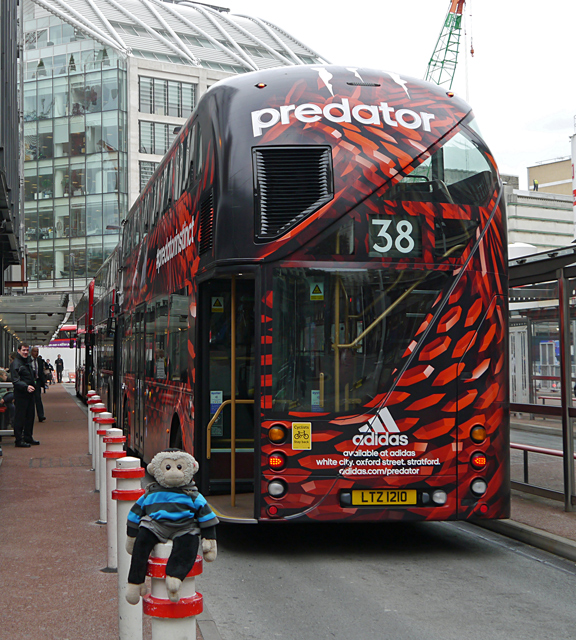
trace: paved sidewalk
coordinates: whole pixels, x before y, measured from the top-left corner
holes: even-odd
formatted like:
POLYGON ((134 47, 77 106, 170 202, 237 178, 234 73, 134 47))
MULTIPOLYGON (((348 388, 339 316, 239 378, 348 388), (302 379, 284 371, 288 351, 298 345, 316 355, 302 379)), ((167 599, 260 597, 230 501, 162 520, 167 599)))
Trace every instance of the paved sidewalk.
MULTIPOLYGON (((28 448, 15 448, 13 437, 3 437, 3 460, 0 469, 0 583, 2 590, 0 637, 10 640, 69 640, 77 638, 84 640, 110 640, 118 637, 117 574, 101 572, 107 565, 106 526, 96 524, 99 514, 99 495, 94 490, 94 475, 87 449, 87 420, 85 410, 66 390, 63 384, 52 385, 42 397, 47 418, 46 422, 34 424, 34 436, 42 444, 28 448)), ((205 612, 196 633, 199 640, 219 640, 219 635, 211 634, 212 626, 209 613, 205 612)), ((150 638, 150 620, 144 615, 144 638, 150 638)))
MULTIPOLYGON (((86 410, 61 384, 52 386, 43 398, 48 421, 35 424, 34 435, 42 444, 26 449, 15 449, 13 437, 3 439, 4 456, 0 469, 0 583, 2 587, 2 614, 0 618, 0 637, 12 640, 73 640, 110 640, 118 637, 117 616, 117 575, 101 572, 106 566, 106 528, 96 523, 99 513, 99 496, 94 491, 94 475, 87 449, 87 429, 86 410)), ((563 504, 514 492, 512 500, 512 520, 486 524, 492 529, 576 561, 576 514, 563 512, 563 504)), ((221 640, 218 631, 207 608, 198 621, 197 636, 199 640, 221 640)), ((144 639, 150 638, 150 622, 145 616, 144 639)), ((202 593, 202 575, 198 579, 198 588, 202 593)))

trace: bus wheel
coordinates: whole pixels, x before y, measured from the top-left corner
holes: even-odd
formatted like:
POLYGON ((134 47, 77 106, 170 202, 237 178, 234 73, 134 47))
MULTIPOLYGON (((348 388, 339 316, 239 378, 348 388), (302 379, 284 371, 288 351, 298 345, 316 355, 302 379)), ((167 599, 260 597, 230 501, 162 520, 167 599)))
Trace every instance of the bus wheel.
POLYGON ((183 449, 183 443, 182 434, 179 421, 176 416, 173 420, 170 433, 170 448, 174 448, 183 449))

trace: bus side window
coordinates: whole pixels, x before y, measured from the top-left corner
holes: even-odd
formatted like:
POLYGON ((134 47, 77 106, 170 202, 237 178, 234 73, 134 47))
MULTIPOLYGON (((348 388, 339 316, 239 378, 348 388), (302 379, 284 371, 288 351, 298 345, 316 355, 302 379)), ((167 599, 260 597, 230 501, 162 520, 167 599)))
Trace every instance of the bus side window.
POLYGON ((183 382, 187 382, 188 376, 188 298, 184 290, 179 293, 173 294, 170 298, 170 306, 168 328, 168 341, 169 357, 168 361, 169 375, 170 380, 183 382))
POLYGON ((154 328, 154 378, 158 380, 165 380, 167 377, 167 354, 166 349, 169 300, 165 297, 156 301, 156 308, 154 328))
POLYGON ((204 157, 203 159, 202 131, 198 123, 197 128, 196 142, 194 155, 195 177, 196 181, 200 177, 202 170, 204 157))
POLYGON ((194 179, 194 172, 193 168, 196 133, 197 125, 194 125, 191 129, 187 139, 186 153, 182 155, 184 164, 182 174, 182 191, 188 191, 194 179))
POLYGON ((173 195, 174 202, 178 201, 181 195, 180 184, 181 169, 181 165, 182 147, 178 146, 174 157, 173 170, 173 187, 174 197, 173 195))
POLYGON ((173 200, 172 197, 172 165, 174 161, 170 160, 164 169, 163 174, 163 180, 164 190, 162 204, 162 215, 166 214, 165 213, 171 205, 173 200))
POLYGON ((155 311, 155 303, 152 302, 147 305, 146 313, 145 334, 145 377, 150 378, 154 376, 154 333, 155 311))
POLYGON ((123 260, 126 260, 130 253, 131 249, 131 221, 129 218, 124 226, 122 246, 123 248, 123 260))

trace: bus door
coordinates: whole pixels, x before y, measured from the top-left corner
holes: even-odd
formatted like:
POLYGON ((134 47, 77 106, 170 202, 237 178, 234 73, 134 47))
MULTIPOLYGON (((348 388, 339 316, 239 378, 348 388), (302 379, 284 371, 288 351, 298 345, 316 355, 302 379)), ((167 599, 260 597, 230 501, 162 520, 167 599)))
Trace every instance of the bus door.
POLYGON ((133 333, 135 355, 134 368, 135 381, 134 390, 134 448, 143 453, 145 405, 144 397, 145 395, 145 364, 146 346, 145 325, 146 305, 142 305, 137 308, 134 316, 133 333))
POLYGON ((199 443, 201 459, 201 479, 203 491, 211 496, 210 503, 220 516, 233 520, 254 518, 254 462, 255 338, 255 284, 252 278, 234 276, 230 278, 214 279, 200 285, 200 352, 201 374, 196 380, 196 400, 201 418, 201 435, 199 443))

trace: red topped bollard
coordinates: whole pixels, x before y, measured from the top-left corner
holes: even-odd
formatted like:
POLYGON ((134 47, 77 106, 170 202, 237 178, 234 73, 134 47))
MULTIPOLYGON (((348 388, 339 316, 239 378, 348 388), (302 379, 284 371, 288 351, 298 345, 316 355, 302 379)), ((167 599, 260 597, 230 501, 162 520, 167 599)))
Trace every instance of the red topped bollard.
MULTIPOLYGON (((104 431, 115 425, 115 420, 110 412, 107 412, 105 406, 101 402, 93 405, 94 409, 93 418, 93 428, 97 439, 95 442, 96 452, 98 455, 98 461, 100 461, 102 455, 98 454, 100 442, 98 438, 99 430, 104 431)), ((96 492, 99 492, 101 488, 102 480, 101 476, 102 464, 96 463, 95 468, 95 488, 96 492)), ((100 513, 102 522, 105 523, 106 519, 102 512, 100 513)))
POLYGON ((145 491, 141 487, 141 482, 145 475, 145 470, 142 466, 139 459, 129 456, 125 456, 116 460, 116 466, 112 471, 112 477, 116 479, 117 488, 112 491, 112 497, 116 502, 117 521, 118 577, 119 636, 119 640, 142 640, 142 600, 136 606, 130 604, 126 601, 127 581, 130 564, 130 556, 126 550, 126 523, 129 511, 135 502, 145 491))
POLYGON ((151 593, 145 596, 143 600, 143 612, 152 618, 152 640, 172 640, 176 637, 180 640, 196 640, 196 618, 203 610, 203 596, 195 590, 195 576, 201 575, 203 567, 203 558, 198 554, 193 567, 181 584, 179 602, 172 602, 169 598, 166 586, 166 563, 172 549, 172 542, 162 544, 156 544, 148 561, 147 575, 151 577, 151 593))
POLYGON ((87 399, 88 413, 88 444, 89 454, 92 455, 92 469, 95 469, 95 462, 94 443, 95 439, 93 421, 93 415, 90 409, 93 405, 101 402, 101 398, 94 392, 90 391, 87 399))
POLYGON ((114 428, 108 428, 103 440, 106 449, 103 453, 103 457, 106 465, 104 479, 101 485, 101 495, 105 493, 106 499, 107 527, 107 539, 108 545, 107 562, 108 560, 107 569, 114 572, 117 568, 117 513, 116 504, 113 498, 112 494, 116 487, 116 480, 112 473, 113 470, 116 466, 116 460, 126 456, 124 449, 124 445, 126 438, 120 429, 114 428))
MULTIPOLYGON (((100 492, 102 466, 101 462, 102 454, 102 444, 101 437, 98 435, 99 425, 94 421, 107 411, 106 407, 103 403, 99 402, 98 403, 92 404, 89 410, 92 414, 94 438, 94 447, 95 483, 95 491, 100 492)), ((100 522, 105 524, 105 514, 103 515, 100 511, 100 522)))

